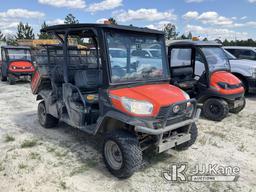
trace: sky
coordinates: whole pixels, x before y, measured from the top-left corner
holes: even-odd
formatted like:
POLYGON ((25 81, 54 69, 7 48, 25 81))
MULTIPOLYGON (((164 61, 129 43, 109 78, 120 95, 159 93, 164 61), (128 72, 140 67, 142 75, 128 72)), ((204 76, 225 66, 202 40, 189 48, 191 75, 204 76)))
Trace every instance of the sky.
POLYGON ((132 24, 135 26, 146 27, 161 30, 168 23, 176 24, 177 30, 180 34, 192 32, 193 36, 197 36, 201 38, 207 38, 210 40, 218 38, 223 40, 227 38, 230 40, 252 38, 256 40, 256 0, 1 0, 0 13, 0 30, 5 34, 16 34, 17 24, 21 21, 25 23, 28 22, 34 29, 35 34, 39 32, 41 25, 45 20, 48 25, 62 24, 66 15, 71 13, 78 19, 80 23, 101 23, 107 18, 112 17, 116 19, 119 24, 127 25, 132 24))

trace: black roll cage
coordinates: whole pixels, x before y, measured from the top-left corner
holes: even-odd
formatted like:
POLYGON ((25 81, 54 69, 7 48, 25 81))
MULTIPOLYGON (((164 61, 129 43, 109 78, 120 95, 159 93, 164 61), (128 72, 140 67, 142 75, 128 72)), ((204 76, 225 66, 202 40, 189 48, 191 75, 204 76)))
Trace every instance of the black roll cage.
MULTIPOLYGON (((20 47, 16 46, 18 47, 10 46, 5 46, 1 47, 1 54, 5 54, 6 62, 15 61, 30 61, 30 62, 32 61, 32 57, 31 48, 27 47, 20 47), (31 60, 21 59, 18 60, 14 59, 10 59, 9 57, 8 50, 25 50, 29 51, 31 58, 31 60)), ((3 60, 3 57, 2 58, 3 60)))
MULTIPOLYGON (((92 38, 95 44, 96 48, 97 63, 100 63, 99 55, 101 58, 101 67, 100 64, 98 70, 102 70, 102 88, 114 87, 118 87, 131 84, 138 85, 145 84, 149 84, 156 83, 156 81, 138 82, 134 82, 128 83, 130 82, 120 83, 111 83, 110 77, 111 73, 110 67, 109 62, 110 64, 110 59, 108 55, 108 49, 106 36, 106 32, 110 31, 114 31, 127 33, 142 34, 148 34, 148 33, 156 35, 163 36, 164 38, 164 33, 160 31, 148 29, 149 28, 141 28, 129 26, 116 25, 90 24, 73 24, 69 25, 60 25, 52 26, 42 29, 41 31, 51 34, 57 37, 60 41, 63 48, 64 60, 63 70, 64 82, 69 84, 68 73, 69 60, 68 57, 69 54, 68 49, 69 45, 68 44, 68 36, 71 35, 81 34, 81 32, 84 34, 89 33, 88 37, 92 38)), ((165 80, 158 80, 158 82, 169 82, 169 78, 165 80)), ((169 65, 167 66, 167 74, 170 70, 169 65)), ((167 57, 165 57, 167 64, 168 64, 167 57)), ((165 48, 165 41, 163 41, 165 48)))

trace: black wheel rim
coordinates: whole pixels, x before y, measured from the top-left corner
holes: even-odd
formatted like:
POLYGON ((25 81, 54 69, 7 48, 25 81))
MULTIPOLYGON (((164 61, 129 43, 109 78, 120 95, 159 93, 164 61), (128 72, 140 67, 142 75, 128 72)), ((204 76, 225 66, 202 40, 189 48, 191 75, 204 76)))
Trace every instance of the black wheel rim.
POLYGON ((216 115, 220 113, 221 111, 221 110, 220 106, 215 104, 211 104, 209 107, 211 113, 216 115))

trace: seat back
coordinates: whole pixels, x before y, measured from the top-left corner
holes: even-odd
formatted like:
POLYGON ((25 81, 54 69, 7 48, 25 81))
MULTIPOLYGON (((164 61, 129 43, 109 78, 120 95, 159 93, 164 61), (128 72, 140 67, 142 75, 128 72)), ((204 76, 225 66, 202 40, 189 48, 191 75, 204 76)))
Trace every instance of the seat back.
POLYGON ((85 70, 80 70, 75 72, 74 78, 75 84, 79 89, 89 91, 97 90, 98 88, 101 84, 101 71, 97 69, 89 69, 85 70))
POLYGON ((190 80, 194 80, 194 75, 193 68, 191 67, 184 67, 180 68, 173 68, 172 71, 172 79, 174 79, 179 82, 190 81, 190 80))

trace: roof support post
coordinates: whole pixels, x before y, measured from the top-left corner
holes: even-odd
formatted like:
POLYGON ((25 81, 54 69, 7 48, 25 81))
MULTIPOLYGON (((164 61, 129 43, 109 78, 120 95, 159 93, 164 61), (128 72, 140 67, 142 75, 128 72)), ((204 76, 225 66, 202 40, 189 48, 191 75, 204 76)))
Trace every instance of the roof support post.
POLYGON ((68 46, 68 31, 66 31, 64 38, 63 46, 64 60, 63 72, 64 80, 65 83, 69 83, 68 74, 68 68, 70 60, 69 61, 68 53, 69 55, 68 46))

